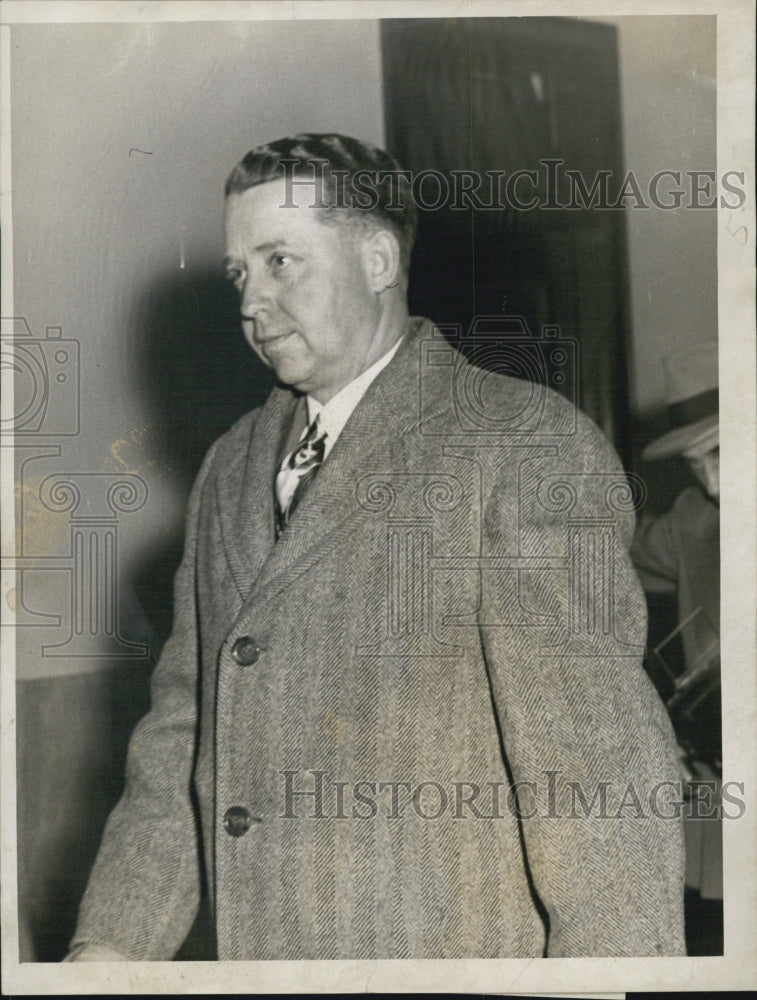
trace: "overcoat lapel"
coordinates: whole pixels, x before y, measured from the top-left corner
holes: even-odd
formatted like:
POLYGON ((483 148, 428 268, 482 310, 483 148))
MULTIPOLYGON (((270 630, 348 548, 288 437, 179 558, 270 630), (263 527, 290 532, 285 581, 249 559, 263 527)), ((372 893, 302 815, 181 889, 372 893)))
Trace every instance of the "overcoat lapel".
POLYGON ((288 389, 275 387, 262 407, 244 448, 230 458, 218 477, 216 489, 217 510, 227 562, 241 598, 247 598, 259 573, 275 542, 274 483, 279 454, 291 425, 298 397, 288 389))
POLYGON ((228 561, 243 599, 284 587, 339 542, 338 535, 350 533, 350 521, 361 512, 356 500, 356 486, 361 477, 370 473, 397 472, 405 470, 403 436, 418 424, 419 345, 423 331, 431 336, 432 326, 411 321, 411 330, 390 364, 374 380, 351 416, 281 536, 275 542, 273 486, 282 445, 298 398, 288 390, 276 388, 264 405, 253 432, 244 467, 230 468, 219 480, 218 503, 228 561))

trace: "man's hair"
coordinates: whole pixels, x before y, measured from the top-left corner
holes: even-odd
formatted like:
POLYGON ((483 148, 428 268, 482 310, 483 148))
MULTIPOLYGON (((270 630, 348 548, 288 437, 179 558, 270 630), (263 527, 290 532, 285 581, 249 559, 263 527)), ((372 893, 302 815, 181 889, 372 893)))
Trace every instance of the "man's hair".
POLYGON ((367 225, 373 228, 388 227, 398 239, 402 269, 407 275, 417 224, 417 215, 409 178, 392 156, 379 148, 344 135, 308 133, 287 137, 259 146, 248 152, 230 174, 225 187, 226 197, 279 178, 287 178, 299 187, 308 180, 313 186, 313 203, 321 222, 367 225))

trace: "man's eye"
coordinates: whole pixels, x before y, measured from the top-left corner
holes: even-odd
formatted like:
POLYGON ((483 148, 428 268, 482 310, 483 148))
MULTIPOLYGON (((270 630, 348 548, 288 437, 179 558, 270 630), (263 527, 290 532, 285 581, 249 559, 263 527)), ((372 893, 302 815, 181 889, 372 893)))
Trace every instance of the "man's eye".
POLYGON ((292 259, 288 254, 276 253, 271 256, 270 261, 271 267, 275 270, 280 270, 286 267, 290 264, 292 259))
POLYGON ((226 271, 226 279, 239 288, 244 278, 244 273, 241 268, 231 268, 226 271))

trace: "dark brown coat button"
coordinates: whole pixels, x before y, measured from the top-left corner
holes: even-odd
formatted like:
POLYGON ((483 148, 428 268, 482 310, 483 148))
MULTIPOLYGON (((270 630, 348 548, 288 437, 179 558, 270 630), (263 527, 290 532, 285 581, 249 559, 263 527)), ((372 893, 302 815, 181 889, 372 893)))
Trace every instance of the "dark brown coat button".
POLYGON ((248 666, 256 663, 262 650, 255 639, 249 636, 244 636, 237 639, 232 648, 232 655, 237 664, 241 666, 248 666))
POLYGON ((249 830, 252 820, 247 810, 240 806, 233 806, 228 809, 224 816, 224 826, 227 833, 233 837, 241 837, 249 830))

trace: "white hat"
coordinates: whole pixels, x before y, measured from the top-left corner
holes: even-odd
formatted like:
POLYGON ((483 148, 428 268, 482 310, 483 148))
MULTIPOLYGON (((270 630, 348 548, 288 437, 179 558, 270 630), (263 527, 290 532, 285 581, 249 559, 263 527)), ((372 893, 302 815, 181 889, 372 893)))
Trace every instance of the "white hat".
POLYGON ((719 439, 718 398, 718 354, 717 341, 698 344, 669 356, 664 361, 666 380, 666 394, 668 414, 671 430, 650 443, 642 452, 642 459, 647 460, 658 459, 691 452, 701 453, 715 447, 719 439))

